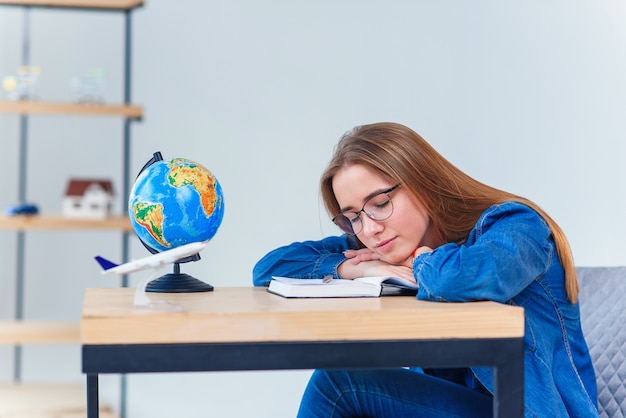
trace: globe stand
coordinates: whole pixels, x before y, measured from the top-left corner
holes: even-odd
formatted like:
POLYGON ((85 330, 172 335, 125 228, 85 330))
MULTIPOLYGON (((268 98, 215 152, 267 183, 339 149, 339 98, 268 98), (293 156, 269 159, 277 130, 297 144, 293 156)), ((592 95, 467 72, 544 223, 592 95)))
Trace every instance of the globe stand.
POLYGON ((175 263, 173 273, 166 274, 148 283, 146 287, 146 292, 165 293, 182 293, 205 292, 214 290, 213 286, 195 278, 185 273, 181 273, 179 263, 175 263))

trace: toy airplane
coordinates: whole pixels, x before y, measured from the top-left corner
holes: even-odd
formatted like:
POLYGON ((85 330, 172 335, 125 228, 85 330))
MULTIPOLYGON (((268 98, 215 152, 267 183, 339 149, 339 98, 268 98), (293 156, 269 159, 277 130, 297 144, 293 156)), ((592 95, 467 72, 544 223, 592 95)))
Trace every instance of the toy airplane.
POLYGON ((182 259, 197 254, 208 245, 208 241, 201 241, 187 244, 146 257, 123 264, 119 265, 112 262, 100 256, 95 257, 96 261, 100 264, 103 269, 102 274, 126 274, 147 269, 155 269, 166 264, 173 264, 182 259))

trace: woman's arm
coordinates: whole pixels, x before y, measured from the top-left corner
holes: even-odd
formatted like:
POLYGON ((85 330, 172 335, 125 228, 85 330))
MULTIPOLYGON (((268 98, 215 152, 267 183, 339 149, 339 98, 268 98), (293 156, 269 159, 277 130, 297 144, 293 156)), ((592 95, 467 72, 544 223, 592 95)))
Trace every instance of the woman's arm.
POLYGON ((265 255, 253 268, 253 285, 258 286, 267 286, 271 280, 272 276, 284 276, 307 279, 320 278, 329 275, 339 278, 337 268, 347 257, 342 253, 349 249, 357 249, 358 245, 354 237, 343 235, 341 236, 333 236, 317 241, 295 242, 289 245, 278 248, 265 255))
POLYGON ((559 263, 550 229, 544 220, 533 210, 523 205, 514 203, 507 203, 489 208, 479 220, 466 241, 462 244, 448 243, 428 253, 420 255, 414 260, 413 271, 420 288, 417 298, 444 301, 457 301, 490 300, 504 302, 512 298, 526 288, 529 284, 547 271, 551 263, 559 263))

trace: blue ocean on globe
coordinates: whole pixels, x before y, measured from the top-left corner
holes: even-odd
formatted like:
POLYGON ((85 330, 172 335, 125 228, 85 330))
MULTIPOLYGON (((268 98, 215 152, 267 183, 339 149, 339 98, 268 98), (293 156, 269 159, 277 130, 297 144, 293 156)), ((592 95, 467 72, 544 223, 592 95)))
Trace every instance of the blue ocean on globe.
POLYGON ((130 221, 137 236, 145 245, 160 252, 186 244, 194 242, 209 240, 215 235, 222 222, 224 213, 224 200, 221 185, 211 171, 197 162, 182 158, 167 160, 160 160, 146 167, 138 176, 130 192, 128 206, 130 221))

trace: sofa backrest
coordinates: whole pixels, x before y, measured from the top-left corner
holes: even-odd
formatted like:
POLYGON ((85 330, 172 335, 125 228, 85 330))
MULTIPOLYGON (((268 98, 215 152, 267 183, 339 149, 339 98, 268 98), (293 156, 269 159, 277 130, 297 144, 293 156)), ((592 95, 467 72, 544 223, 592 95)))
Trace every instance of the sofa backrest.
POLYGON ((577 272, 580 285, 580 292, 579 297, 582 327, 589 348, 597 378, 599 411, 601 417, 619 418, 626 417, 626 267, 577 267, 577 272))

